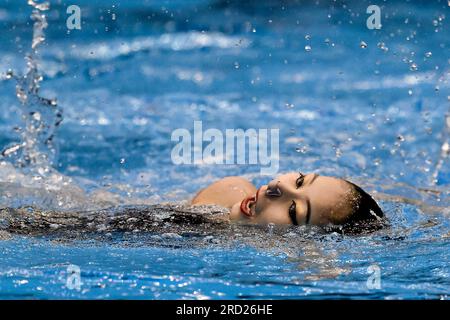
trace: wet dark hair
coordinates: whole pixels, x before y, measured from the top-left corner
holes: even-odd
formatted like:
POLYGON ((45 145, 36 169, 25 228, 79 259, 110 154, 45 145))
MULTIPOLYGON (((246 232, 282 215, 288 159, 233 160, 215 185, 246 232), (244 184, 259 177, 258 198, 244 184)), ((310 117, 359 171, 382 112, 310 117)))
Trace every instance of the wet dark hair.
POLYGON ((356 221, 377 220, 377 221, 383 218, 384 214, 382 210, 372 196, 370 195, 358 186, 348 181, 347 181, 353 189, 353 211, 349 219, 354 222, 356 221))
POLYGON ((381 229, 389 225, 382 210, 375 200, 366 192, 358 186, 348 181, 352 189, 352 212, 347 221, 340 225, 329 225, 325 227, 325 231, 330 232, 336 232, 342 234, 352 234, 354 235, 370 233, 381 229))

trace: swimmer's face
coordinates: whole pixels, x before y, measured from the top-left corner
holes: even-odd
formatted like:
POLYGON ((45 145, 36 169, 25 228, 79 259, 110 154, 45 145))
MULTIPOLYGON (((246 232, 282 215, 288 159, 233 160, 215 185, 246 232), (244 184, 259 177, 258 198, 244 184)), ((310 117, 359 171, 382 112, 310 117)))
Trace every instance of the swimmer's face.
POLYGON ((272 181, 267 185, 260 187, 254 196, 247 197, 240 203, 235 204, 231 211, 230 218, 233 220, 244 220, 260 224, 274 223, 275 224, 292 224, 297 225, 308 224, 321 225, 329 223, 333 223, 338 224, 345 221, 353 212, 353 198, 354 190, 351 184, 344 180, 331 177, 321 176, 314 174, 289 173, 280 176, 272 181))

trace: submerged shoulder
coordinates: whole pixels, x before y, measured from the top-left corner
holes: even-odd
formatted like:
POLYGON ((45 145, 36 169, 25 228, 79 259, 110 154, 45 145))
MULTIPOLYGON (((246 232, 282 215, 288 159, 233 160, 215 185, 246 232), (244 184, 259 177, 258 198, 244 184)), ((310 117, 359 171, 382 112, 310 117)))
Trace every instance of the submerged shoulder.
POLYGON ((221 179, 213 183, 212 185, 216 185, 233 186, 241 186, 247 188, 255 188, 252 183, 251 183, 246 179, 242 177, 238 176, 229 176, 221 179))
POLYGON ((246 197, 257 192, 255 186, 246 179, 238 176, 229 176, 216 181, 198 192, 196 196, 192 200, 192 205, 214 204, 229 208, 235 203, 240 201, 246 197))

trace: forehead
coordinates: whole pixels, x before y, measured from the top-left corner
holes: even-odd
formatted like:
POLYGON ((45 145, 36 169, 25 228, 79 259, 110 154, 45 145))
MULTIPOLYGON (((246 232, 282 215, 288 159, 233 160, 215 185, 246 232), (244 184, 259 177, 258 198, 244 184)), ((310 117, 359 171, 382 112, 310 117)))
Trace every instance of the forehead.
MULTIPOLYGON (((338 192, 347 192, 351 189, 350 184, 346 181, 342 179, 333 177, 325 176, 320 176, 315 177, 314 182, 311 186, 318 187, 325 189, 329 189, 329 191, 338 192)), ((280 181, 289 181, 293 179, 297 179, 299 176, 299 172, 291 172, 279 176, 276 178, 280 181)))
MULTIPOLYGON (((311 183, 306 185, 302 190, 302 194, 308 197, 310 201, 321 207, 333 207, 347 203, 353 190, 350 184, 345 180, 338 178, 326 176, 317 176, 311 183)), ((299 177, 299 172, 291 172, 278 177, 278 180, 283 183, 290 183, 299 177)))
POLYGON ((285 174, 284 174, 277 177, 277 179, 281 181, 287 179, 298 178, 300 173, 298 172, 290 172, 285 174))
POLYGON ((321 190, 326 190, 334 194, 347 194, 350 190, 351 192, 351 187, 349 183, 346 181, 342 179, 332 177, 324 176, 318 176, 314 181, 314 182, 311 186, 312 188, 323 189, 321 190))
POLYGON ((319 176, 307 190, 305 187, 305 192, 312 204, 317 210, 334 212, 343 210, 348 211, 351 207, 351 202, 353 190, 350 184, 344 180, 336 178, 323 176, 319 176))

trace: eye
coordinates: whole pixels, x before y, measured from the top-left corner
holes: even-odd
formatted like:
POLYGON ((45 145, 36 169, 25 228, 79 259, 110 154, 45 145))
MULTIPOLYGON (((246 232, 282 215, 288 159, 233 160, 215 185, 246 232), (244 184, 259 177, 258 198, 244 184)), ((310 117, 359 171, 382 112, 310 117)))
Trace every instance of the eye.
POLYGON ((292 203, 289 208, 289 216, 293 224, 294 225, 298 225, 296 213, 296 204, 294 200, 293 199, 292 203))
POLYGON ((301 173, 299 173, 299 177, 296 180, 296 187, 297 189, 301 187, 304 181, 305 175, 301 173))

